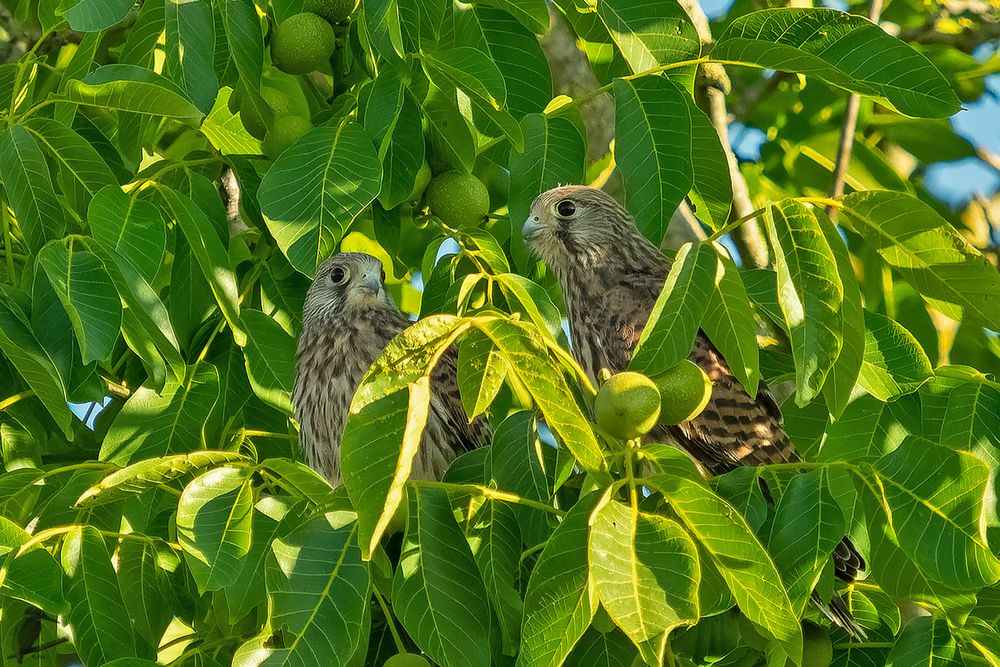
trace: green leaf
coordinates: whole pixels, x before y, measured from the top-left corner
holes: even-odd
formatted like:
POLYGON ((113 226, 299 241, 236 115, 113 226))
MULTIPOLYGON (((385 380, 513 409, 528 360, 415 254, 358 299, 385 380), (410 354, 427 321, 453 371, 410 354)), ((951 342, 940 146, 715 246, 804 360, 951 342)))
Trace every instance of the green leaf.
POLYGON ((31 535, 22 528, 9 519, 0 517, 0 556, 2 556, 2 568, 0 568, 0 592, 3 596, 23 601, 53 615, 63 614, 66 610, 66 601, 63 588, 63 573, 58 564, 48 551, 37 545, 22 552, 20 548, 31 539, 31 535))
POLYGON ((683 199, 690 193, 700 218, 717 230, 724 224, 730 207, 732 195, 725 158, 717 135, 708 119, 693 103, 688 93, 676 82, 659 76, 636 79, 616 79, 614 83, 616 130, 615 159, 623 178, 626 204, 641 231, 657 244, 661 241, 671 217, 683 199))
POLYGON ((908 436, 894 451, 882 457, 875 465, 887 508, 889 521, 901 548, 907 551, 929 577, 957 591, 971 591, 1000 580, 1000 563, 988 549, 982 517, 983 497, 989 473, 988 467, 974 455, 940 446, 918 437, 908 436))
POLYGON ((226 321, 230 327, 237 345, 243 346, 247 340, 240 320, 238 286, 227 251, 215 230, 207 214, 189 196, 163 186, 159 191, 170 210, 172 216, 181 229, 226 321))
POLYGON ((88 220, 93 236, 106 250, 111 251, 117 263, 127 263, 147 283, 152 283, 164 259, 166 243, 166 230, 160 210, 149 202, 129 197, 117 186, 108 186, 97 192, 90 204, 88 220))
POLYGON ((632 667, 637 664, 638 654, 636 648, 626 635, 616 628, 607 633, 601 632, 591 626, 580 639, 567 659, 565 664, 569 667, 632 667))
POLYGON ((472 554, 461 530, 456 522, 446 493, 438 489, 415 486, 409 489, 409 510, 406 533, 398 567, 394 576, 392 597, 394 610, 403 626, 416 643, 434 661, 447 667, 490 665, 489 614, 486 591, 472 554))
POLYGON ((255 6, 252 0, 230 0, 226 2, 214 5, 222 14, 225 38, 230 54, 242 81, 253 91, 259 90, 264 56, 263 37, 260 20, 255 6))
POLYGON ((97 32, 111 27, 124 20, 135 4, 130 0, 82 0, 62 11, 62 16, 69 24, 72 29, 79 32, 97 32))
POLYGON ((864 351, 864 319, 861 290, 853 267, 852 258, 839 232, 827 216, 817 216, 817 220, 837 262, 837 268, 843 289, 842 312, 843 316, 842 345, 840 353, 831 368, 823 385, 823 398, 830 412, 835 418, 839 418, 852 397, 862 364, 864 351))
POLYGON ((73 417, 66 402, 67 389, 63 384, 57 370, 32 333, 23 314, 0 294, 0 349, 45 407, 66 438, 72 438, 71 424, 73 417))
POLYGON ((892 400, 903 394, 913 392, 933 376, 932 366, 922 348, 910 332, 899 324, 885 316, 865 310, 865 352, 858 383, 870 394, 883 401, 892 400))
POLYGON ((817 469, 793 478, 783 492, 775 512, 768 544, 768 550, 787 584, 788 595, 797 614, 802 614, 813 591, 816 587, 834 549, 844 536, 846 528, 844 514, 830 490, 829 472, 824 469, 817 469))
POLYGON ((84 216, 93 197, 103 188, 108 186, 117 188, 117 180, 103 159, 93 146, 72 129, 54 120, 34 116, 25 126, 35 137, 59 167, 64 183, 65 194, 72 196, 71 200, 78 214, 84 216))
POLYGON ((359 542, 366 559, 370 557, 389 522, 403 498, 403 488, 410 475, 413 459, 417 452, 428 414, 430 397, 430 375, 441 349, 449 345, 460 332, 463 322, 458 318, 443 315, 425 318, 408 328, 389 343, 367 372, 354 396, 341 443, 341 468, 345 486, 358 514, 359 542))
MULTIPOLYGON (((242 114, 234 114, 229 108, 229 101, 233 92, 230 88, 224 88, 219 90, 214 103, 201 126, 200 131, 211 144, 223 155, 260 155, 262 151, 262 145, 260 141, 248 133, 244 125, 242 114)), ((252 95, 251 91, 247 93, 248 98, 252 95)))
POLYGON ((584 175, 586 148, 584 139, 575 125, 567 119, 559 117, 549 118, 542 114, 530 114, 520 121, 525 140, 523 153, 511 149, 509 161, 510 176, 508 205, 511 228, 511 253, 518 266, 525 267, 528 262, 528 253, 519 228, 528 217, 533 200, 541 193, 560 184, 582 182, 584 175))
POLYGON ((945 79, 927 59, 905 43, 889 35, 865 18, 830 9, 779 8, 758 11, 736 18, 711 50, 711 58, 813 75, 849 91, 878 98, 902 113, 912 116, 948 117, 959 109, 959 100, 945 79))
POLYGON ((159 394, 148 387, 140 387, 129 398, 121 412, 115 417, 102 444, 99 456, 101 460, 123 465, 139 459, 193 451, 205 447, 203 429, 219 394, 219 378, 216 368, 207 364, 189 367, 187 376, 180 382, 169 380, 159 394))
MULTIPOLYGON (((495 482, 497 488, 514 493, 523 498, 545 503, 551 502, 552 490, 546 475, 545 462, 541 444, 535 432, 535 421, 532 412, 524 409, 508 415, 496 428, 485 466, 487 479, 495 482)), ((520 526, 522 541, 531 547, 545 541, 550 531, 546 522, 546 518, 535 509, 520 505, 513 505, 513 510, 520 526)))
POLYGON ((186 486, 178 502, 176 519, 178 540, 183 550, 185 560, 200 592, 216 591, 235 582, 241 571, 241 562, 250 550, 254 493, 248 471, 243 468, 222 466, 201 474, 186 486))
POLYGON ((131 625, 105 539, 95 527, 87 525, 74 528, 66 537, 62 549, 62 565, 69 579, 67 598, 69 602, 67 620, 73 631, 74 645, 80 656, 88 664, 106 664, 117 658, 153 658, 155 652, 135 633, 121 631, 131 625))
POLYGON ((4 166, 4 177, 3 181, 7 202, 13 211, 28 247, 33 253, 37 253, 49 240, 62 237, 65 231, 64 213, 55 193, 47 163, 38 140, 24 126, 14 125, 0 133, 0 161, 4 166))
POLYGON ((710 559, 732 592, 741 611, 754 623, 768 632, 794 661, 802 652, 802 637, 799 622, 776 566, 742 516, 734 507, 705 487, 689 478, 659 473, 646 479, 647 483, 661 493, 677 516, 700 546, 700 551, 710 559))
POLYGON ((308 500, 311 504, 322 505, 329 502, 331 494, 334 490, 330 483, 318 473, 301 462, 283 458, 269 458, 259 463, 259 468, 273 474, 278 484, 293 495, 308 500))
POLYGON ((130 618, 133 622, 131 628, 151 646, 158 646, 168 625, 172 619, 169 605, 164 604, 164 596, 167 589, 164 571, 159 568, 157 549, 151 542, 138 539, 124 539, 118 546, 118 577, 123 601, 130 618))
POLYGON ((689 244, 681 246, 633 353, 629 366, 629 370, 638 370, 651 377, 662 373, 689 355, 710 300, 717 262, 716 253, 710 245, 701 243, 689 244))
POLYGON ((493 343, 507 361, 511 373, 523 383, 538 406, 548 426, 577 460, 583 468, 589 471, 603 470, 605 465, 601 451, 592 429, 580 410, 563 375, 553 370, 559 366, 549 357, 544 343, 538 333, 516 321, 498 318, 478 318, 476 325, 493 343))
POLYGON ((364 4, 362 8, 363 20, 360 24, 364 28, 364 33, 374 49, 380 55, 388 60, 396 58, 402 58, 404 54, 403 34, 400 19, 400 13, 397 0, 373 0, 364 4))
POLYGON ((553 93, 551 75, 545 55, 536 36, 548 32, 548 16, 545 3, 538 0, 494 0, 488 3, 479 3, 475 6, 474 15, 478 20, 491 58, 503 76, 507 95, 506 106, 515 119, 521 119, 529 114, 541 112, 551 100, 553 93), (541 17, 542 30, 536 30, 535 19, 541 17), (500 10, 488 8, 486 4, 498 6, 500 10), (532 18, 524 19, 529 12, 532 18))
POLYGON ((494 276, 494 280, 500 285, 502 290, 509 298, 508 305, 512 314, 517 313, 524 315, 534 324, 538 331, 548 334, 553 340, 557 340, 563 335, 562 324, 562 316, 559 310, 552 302, 547 292, 538 284, 520 275, 512 273, 503 273, 494 276))
POLYGON ((955 320, 974 320, 1000 331, 1000 273, 944 219, 928 205, 913 197, 901 193, 881 191, 865 191, 851 194, 844 198, 844 211, 860 233, 873 244, 884 261, 899 272, 933 306, 955 320))
POLYGON ((286 498, 278 498, 269 495, 265 495, 255 504, 251 528, 252 540, 250 549, 242 562, 241 572, 234 583, 223 588, 222 592, 230 619, 239 619, 244 617, 255 607, 266 604, 268 592, 265 581, 266 569, 274 557, 272 551, 275 540, 283 537, 300 525, 304 519, 304 504, 296 503, 286 498))
POLYGON ((701 320, 701 328, 726 360, 730 369, 751 396, 755 396, 761 379, 758 347, 756 341, 756 324, 743 281, 735 264, 727 257, 718 254, 712 290, 709 295, 705 312, 701 320))
POLYGON ((836 259, 817 219, 824 214, 789 198, 771 205, 765 215, 766 228, 773 252, 778 282, 778 296, 784 320, 790 333, 796 372, 796 403, 802 407, 816 397, 839 354, 843 340, 843 287, 837 267, 836 259))
POLYGON ((183 120, 200 121, 204 114, 188 99, 183 91, 167 79, 148 69, 126 64, 103 65, 80 80, 72 79, 65 84, 64 93, 68 101, 111 111, 125 111, 145 115, 183 120))
POLYGON ((289 334, 272 318, 257 310, 245 310, 240 314, 248 335, 244 352, 248 377, 255 394, 267 404, 287 414, 292 413, 291 394, 294 379, 296 342, 294 337, 289 334))
POLYGON ((920 433, 919 407, 911 413, 909 403, 903 400, 885 404, 874 397, 862 395, 848 405, 843 414, 828 428, 826 438, 818 455, 819 461, 847 461, 852 463, 871 462, 895 449, 909 433, 920 433))
POLYGON ((428 76, 439 85, 442 79, 487 103, 496 110, 505 106, 507 93, 503 75, 488 55, 477 49, 470 47, 455 47, 426 53, 421 61, 427 71, 428 76))
POLYGON ((869 125, 883 133, 889 141, 897 144, 922 162, 951 161, 973 157, 977 154, 975 147, 964 137, 956 133, 947 119, 934 119, 912 118, 884 114, 871 117, 869 125))
POLYGON ((890 653, 887 663, 896 667, 916 667, 934 665, 964 665, 955 640, 950 633, 946 619, 942 617, 923 616, 915 618, 903 628, 890 653))
POLYGON ((219 451, 199 451, 189 453, 143 460, 109 474, 97 484, 87 489, 76 501, 76 507, 92 507, 116 501, 134 494, 138 494, 158 486, 165 485, 176 479, 217 465, 248 460, 239 453, 219 451))
POLYGON ((498 393, 508 372, 506 363, 486 336, 478 331, 472 331, 462 339, 458 348, 457 381, 463 405, 468 416, 472 418, 486 411, 498 393))
POLYGON ((591 580, 604 608, 617 625, 638 645, 682 625, 695 623, 699 617, 698 589, 700 581, 700 565, 695 544, 677 522, 664 517, 645 513, 616 501, 611 501, 599 507, 593 516, 589 539, 591 580))
POLYGON ((212 108, 219 86, 214 66, 215 39, 214 30, 215 24, 211 4, 206 0, 165 0, 165 56, 164 73, 182 89, 201 111, 206 113, 212 108))
POLYGON ((549 28, 549 15, 544 0, 487 0, 481 4, 498 7, 514 17, 534 34, 539 35, 546 34, 549 28))
POLYGON ((114 284, 100 259, 89 251, 69 248, 61 241, 52 241, 40 251, 37 259, 70 319, 80 345, 84 364, 97 360, 107 360, 112 354, 122 322, 121 302, 114 284))
POLYGON ((323 664, 339 666, 351 664, 350 659, 357 649, 367 643, 368 633, 363 627, 362 620, 371 596, 371 577, 368 564, 362 562, 357 540, 357 528, 351 513, 337 512, 314 517, 285 536, 272 542, 274 561, 267 560, 265 574, 272 607, 271 619, 275 626, 285 629, 285 648, 267 649, 267 658, 259 665, 313 665, 321 655, 323 664))
POLYGON ((457 106, 454 91, 448 92, 432 86, 423 105, 423 116, 427 123, 428 142, 431 149, 431 153, 449 167, 468 173, 472 172, 476 158, 476 141, 469 123, 457 106))
POLYGON ((522 542, 517 519, 512 505, 489 499, 482 499, 476 508, 470 511, 466 535, 501 630, 503 642, 503 652, 508 655, 515 655, 520 641, 520 625, 522 617, 523 605, 518 586, 522 542))
POLYGON ((663 65, 698 58, 701 54, 701 45, 697 30, 680 4, 650 1, 646 2, 631 2, 627 0, 601 0, 597 5, 597 12, 631 69, 635 74, 663 65))
POLYGON ((261 182, 258 198, 269 229, 283 252, 297 271, 312 276, 319 262, 330 255, 352 221, 373 200, 380 190, 382 177, 380 162, 370 140, 358 124, 347 122, 339 126, 322 126, 310 131, 276 160, 261 182))
POLYGON ((398 116, 386 135, 385 151, 382 164, 383 176, 382 190, 379 194, 379 202, 386 208, 392 208, 410 199, 415 186, 415 178, 424 160, 424 141, 422 131, 420 109, 409 93, 402 95, 402 104, 398 116))
POLYGON ((589 580, 588 545, 588 526, 599 495, 595 493, 580 500, 571 508, 546 544, 530 576, 525 594, 524 615, 521 646, 517 661, 519 667, 530 665, 555 667, 561 665, 590 624, 598 605, 598 599, 589 580))

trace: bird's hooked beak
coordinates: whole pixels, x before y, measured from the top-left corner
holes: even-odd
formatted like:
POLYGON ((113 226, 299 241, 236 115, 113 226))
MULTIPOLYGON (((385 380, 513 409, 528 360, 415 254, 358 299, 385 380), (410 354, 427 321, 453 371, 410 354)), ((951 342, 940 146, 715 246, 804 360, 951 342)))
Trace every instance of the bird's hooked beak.
POLYGON ((545 229, 545 225, 539 221, 539 217, 535 215, 531 215, 526 220, 522 228, 522 235, 525 240, 530 240, 535 235, 544 229, 545 229))
POLYGON ((361 278, 360 287, 364 290, 371 293, 373 296, 377 296, 382 290, 382 283, 380 273, 375 271, 363 271, 361 278))

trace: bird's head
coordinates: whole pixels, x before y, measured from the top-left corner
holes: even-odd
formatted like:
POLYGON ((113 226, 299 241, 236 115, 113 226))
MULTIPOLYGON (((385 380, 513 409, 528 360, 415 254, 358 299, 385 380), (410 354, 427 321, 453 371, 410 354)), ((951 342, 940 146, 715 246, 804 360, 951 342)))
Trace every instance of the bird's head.
POLYGON ((381 262, 375 257, 360 252, 344 252, 333 255, 318 266, 314 280, 307 293, 303 310, 303 320, 306 324, 365 310, 396 309, 384 286, 385 274, 381 262))
POLYGON ((522 228, 523 237, 533 253, 557 271, 571 266, 590 267, 600 264, 618 253, 623 243, 644 242, 628 212, 612 197, 599 189, 583 186, 569 185, 551 189, 538 196, 533 202, 529 215, 522 228))

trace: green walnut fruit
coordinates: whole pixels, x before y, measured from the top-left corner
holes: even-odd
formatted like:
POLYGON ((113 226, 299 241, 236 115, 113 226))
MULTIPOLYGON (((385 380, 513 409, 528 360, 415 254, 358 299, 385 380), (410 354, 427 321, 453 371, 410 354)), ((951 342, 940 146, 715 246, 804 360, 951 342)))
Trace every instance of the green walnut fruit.
POLYGON ((645 434, 655 426, 660 413, 660 393, 653 381, 640 373, 624 372, 612 376, 601 386, 594 404, 596 422, 601 429, 612 436, 626 440, 637 438, 645 434))
POLYGON ((422 655, 409 653, 401 653, 392 656, 384 662, 383 667, 430 667, 430 663, 422 655))
POLYGON ((480 224, 489 211, 489 192, 480 180, 474 176, 455 171, 447 171, 432 179, 426 191, 426 201, 432 213, 447 225, 454 227, 470 227, 480 224))
POLYGON ((415 177, 414 186, 407 201, 416 201, 422 196, 431 180, 432 176, 428 162, 424 160, 415 177))
POLYGON ((290 115, 276 116, 273 126, 265 135, 262 146, 264 154, 275 160, 279 155, 309 131, 312 127, 310 121, 300 116, 290 115))
POLYGON ((304 4, 305 11, 314 13, 322 17, 331 23, 337 23, 345 21, 350 15, 354 9, 356 4, 356 0, 306 0, 304 4))
POLYGON ((833 656, 832 642, 824 628, 809 623, 803 623, 803 658, 802 667, 827 667, 831 664, 833 656))
POLYGON ((658 423, 662 425, 675 425, 694 418, 702 412, 711 397, 712 391, 712 382, 700 367, 689 360, 685 359, 663 373, 651 379, 660 392, 661 404, 658 423))
POLYGON ((272 54, 276 67, 289 74, 306 74, 323 68, 328 62, 335 49, 335 33, 330 23, 319 15, 309 12, 302 12, 286 19, 277 26, 272 36, 272 54))

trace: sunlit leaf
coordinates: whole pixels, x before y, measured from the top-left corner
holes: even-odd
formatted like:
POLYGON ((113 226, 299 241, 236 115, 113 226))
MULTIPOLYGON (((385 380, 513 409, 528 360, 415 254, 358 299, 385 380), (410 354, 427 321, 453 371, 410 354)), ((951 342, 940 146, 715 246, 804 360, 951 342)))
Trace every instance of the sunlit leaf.
POLYGON ((189 569, 201 592, 218 590, 234 582, 240 572, 241 560, 250 550, 252 517, 254 500, 247 470, 233 467, 218 467, 199 476, 186 486, 178 502, 177 517, 177 534, 189 569))
POLYGON ((676 521, 663 517, 639 512, 637 508, 612 501, 599 507, 594 516, 589 538, 592 581, 603 606, 614 621, 637 644, 684 624, 693 624, 699 617, 697 592, 700 581, 700 570, 697 549, 689 536, 676 521))
POLYGON ((486 605, 486 592, 474 559, 460 528, 455 521, 447 495, 443 490, 414 486, 408 492, 410 509, 400 560, 393 583, 394 608, 403 626, 418 645, 437 663, 451 667, 485 665, 491 664, 489 638, 489 611, 486 605))
POLYGON ((338 126, 324 126, 312 130, 279 157, 261 182, 258 198, 269 229, 288 260, 299 272, 312 276, 317 265, 331 253, 351 222, 377 195, 381 186, 382 175, 380 164, 370 139, 356 123, 348 122, 338 126))
POLYGON ((758 11, 737 18, 719 38, 710 53, 713 58, 753 64, 816 76, 845 89, 883 99, 902 113, 913 116, 942 117, 952 115, 959 107, 959 101, 947 82, 930 62, 907 44, 887 34, 879 27, 863 17, 830 9, 775 8, 758 11))
POLYGON ((818 221, 822 213, 793 200, 783 200, 767 208, 765 219, 768 236, 773 250, 778 282, 778 297, 784 320, 790 333, 796 372, 796 403, 804 406, 817 395, 840 352, 843 339, 843 286, 838 272, 836 259, 818 221))
POLYGON ((676 257, 633 353, 629 366, 630 370, 638 370, 649 376, 655 376, 667 370, 689 355, 710 299, 716 262, 716 254, 710 245, 698 243, 683 246, 676 257))

